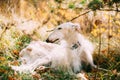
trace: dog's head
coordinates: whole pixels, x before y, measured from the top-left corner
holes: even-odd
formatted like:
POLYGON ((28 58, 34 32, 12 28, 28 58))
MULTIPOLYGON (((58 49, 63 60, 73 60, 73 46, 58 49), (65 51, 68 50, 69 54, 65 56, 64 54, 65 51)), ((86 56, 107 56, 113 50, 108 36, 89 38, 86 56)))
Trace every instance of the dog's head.
POLYGON ((47 39, 46 41, 48 42, 52 42, 53 43, 61 40, 65 38, 69 38, 71 35, 72 34, 79 31, 80 29, 80 25, 76 23, 66 22, 68 23, 64 23, 60 25, 56 28, 55 28, 48 38, 47 39))

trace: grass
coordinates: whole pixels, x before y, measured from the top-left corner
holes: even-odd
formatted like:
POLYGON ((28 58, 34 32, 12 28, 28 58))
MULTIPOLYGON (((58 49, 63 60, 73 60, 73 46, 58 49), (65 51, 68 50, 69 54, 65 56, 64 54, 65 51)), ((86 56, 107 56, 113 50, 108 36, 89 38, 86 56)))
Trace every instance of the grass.
POLYGON ((46 72, 42 73, 40 72, 42 79, 43 80, 72 80, 76 79, 75 75, 73 75, 67 72, 65 72, 61 70, 50 69, 46 72))

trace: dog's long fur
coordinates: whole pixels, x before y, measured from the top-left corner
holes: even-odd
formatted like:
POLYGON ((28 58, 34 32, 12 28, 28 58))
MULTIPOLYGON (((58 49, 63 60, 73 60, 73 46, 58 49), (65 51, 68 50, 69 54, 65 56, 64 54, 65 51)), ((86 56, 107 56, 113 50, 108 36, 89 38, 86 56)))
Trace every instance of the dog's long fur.
POLYGON ((54 30, 52 34, 48 37, 47 42, 58 42, 58 44, 42 42, 43 41, 34 41, 30 43, 27 47, 20 52, 20 59, 22 62, 23 63, 19 66, 12 66, 13 69, 17 71, 23 72, 28 71, 32 72, 38 67, 47 64, 51 63, 51 67, 56 68, 62 68, 64 70, 68 70, 70 72, 77 72, 81 70, 81 61, 83 61, 87 63, 91 64, 91 66, 95 67, 94 63, 93 62, 92 54, 94 49, 94 47, 91 42, 84 37, 84 36, 79 33, 80 26, 78 24, 74 24, 70 22, 67 22, 62 24, 55 29, 54 30))

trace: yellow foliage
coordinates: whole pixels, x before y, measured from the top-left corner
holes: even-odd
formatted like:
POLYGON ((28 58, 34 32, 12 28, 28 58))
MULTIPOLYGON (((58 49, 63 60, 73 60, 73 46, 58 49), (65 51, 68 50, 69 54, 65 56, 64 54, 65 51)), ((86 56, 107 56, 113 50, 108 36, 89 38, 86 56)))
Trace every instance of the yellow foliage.
POLYGON ((105 28, 100 28, 101 33, 105 32, 105 28))
POLYGON ((0 57, 0 61, 4 61, 5 59, 5 57, 0 57))
POLYGON ((119 21, 115 21, 116 24, 120 26, 120 22, 119 21))
POLYGON ((54 24, 57 24, 57 21, 56 23, 55 19, 52 18, 50 21, 54 24))
POLYGON ((93 29, 91 33, 92 35, 96 37, 97 35, 98 37, 99 32, 101 34, 105 32, 106 31, 105 28, 102 28, 98 29, 93 29))
POLYGON ((110 20, 114 20, 113 19, 110 15, 109 18, 110 20))
POLYGON ((93 29, 91 33, 92 35, 96 37, 98 34, 97 33, 97 29, 93 29))
POLYGON ((118 29, 118 33, 120 33, 120 29, 118 29))
POLYGON ((0 18, 0 23, 2 23, 2 20, 0 18))
POLYGON ((113 20, 113 19, 110 15, 106 14, 104 16, 106 19, 113 20))
POLYGON ((9 46, 10 45, 10 41, 6 40, 6 44, 9 46))
POLYGON ((93 27, 96 28, 98 28, 98 26, 94 23, 93 22, 93 27))

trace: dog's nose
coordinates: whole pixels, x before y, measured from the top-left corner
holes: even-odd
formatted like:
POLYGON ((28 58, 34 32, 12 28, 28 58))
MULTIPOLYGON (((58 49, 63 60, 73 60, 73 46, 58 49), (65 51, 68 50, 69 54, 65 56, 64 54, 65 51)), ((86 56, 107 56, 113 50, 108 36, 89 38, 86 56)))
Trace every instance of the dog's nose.
POLYGON ((49 39, 46 39, 46 42, 50 42, 49 39))

